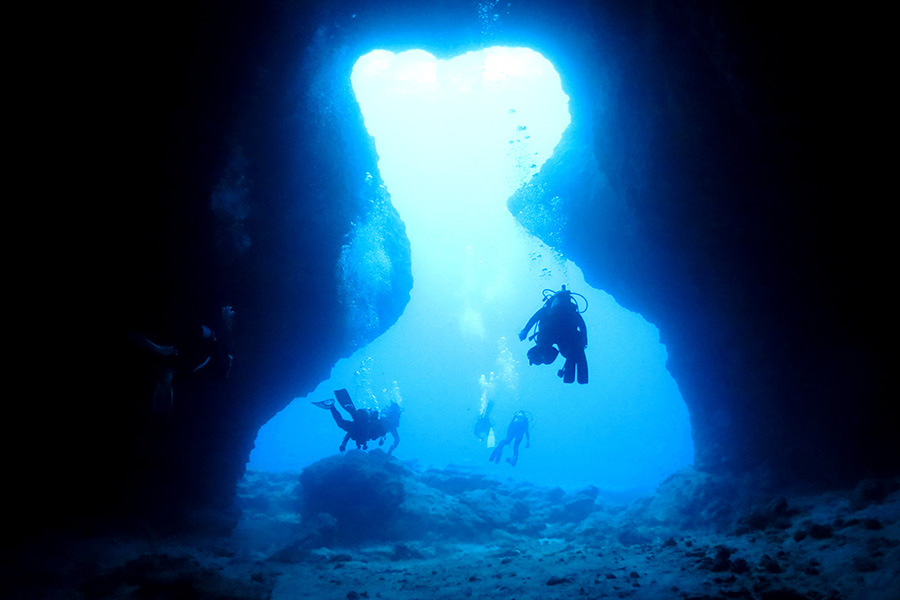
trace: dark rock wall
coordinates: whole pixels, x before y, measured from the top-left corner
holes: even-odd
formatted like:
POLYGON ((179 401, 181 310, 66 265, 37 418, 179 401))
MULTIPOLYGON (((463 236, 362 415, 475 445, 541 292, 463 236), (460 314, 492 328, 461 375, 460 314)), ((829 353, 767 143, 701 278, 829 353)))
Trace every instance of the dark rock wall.
POLYGON ((873 222, 870 209, 853 210, 845 200, 874 193, 871 181, 860 181, 852 174, 868 167, 861 156, 846 156, 859 141, 846 122, 857 118, 853 78, 841 67, 851 61, 852 17, 840 25, 833 16, 739 4, 693 3, 645 3, 620 19, 607 12, 613 26, 597 39, 609 79, 599 84, 595 144, 598 167, 608 178, 608 187, 574 210, 591 215, 576 222, 589 225, 570 232, 569 253, 599 285, 659 326, 669 353, 669 366, 691 410, 699 465, 708 469, 742 470, 765 465, 780 480, 847 481, 868 470, 896 467, 898 419, 887 419, 886 311, 883 270, 890 255, 886 226, 873 222), (597 202, 613 196, 613 210, 597 202), (844 44, 834 41, 837 31, 845 32, 844 44))
MULTIPOLYGON (((173 2, 119 16, 123 26, 84 42, 97 75, 81 116, 102 148, 86 157, 103 168, 91 190, 96 199, 77 240, 97 251, 86 275, 74 268, 85 308, 74 333, 102 347, 102 355, 79 356, 71 377, 89 380, 90 400, 73 403, 60 398, 27 406, 20 440, 48 449, 53 459, 21 460, 12 475, 23 480, 21 504, 60 489, 79 490, 56 514, 131 510, 136 505, 174 516, 184 507, 228 506, 259 427, 295 396, 311 391, 338 358, 352 350, 337 292, 335 265, 350 230, 377 205, 376 157, 351 91, 348 76, 356 58, 372 49, 423 48, 443 57, 494 44, 528 45, 556 64, 571 102, 574 125, 538 183, 510 203, 523 222, 578 263, 591 281, 658 326, 669 351, 670 368, 692 413, 699 466, 723 471, 763 468, 783 480, 835 482, 898 466, 898 423, 887 415, 885 340, 887 229, 855 132, 868 130, 870 116, 850 101, 850 87, 862 81, 834 34, 853 29, 850 19, 770 10, 752 3, 656 2, 543 3, 351 2, 173 2), (143 413, 148 364, 124 336, 132 328, 166 343, 179 325, 212 322, 224 303, 237 311, 231 342, 235 360, 228 382, 176 381, 173 413, 161 423, 143 413)), ((394 214, 393 254, 400 274, 379 300, 382 327, 400 316, 411 284, 401 225, 394 214)))

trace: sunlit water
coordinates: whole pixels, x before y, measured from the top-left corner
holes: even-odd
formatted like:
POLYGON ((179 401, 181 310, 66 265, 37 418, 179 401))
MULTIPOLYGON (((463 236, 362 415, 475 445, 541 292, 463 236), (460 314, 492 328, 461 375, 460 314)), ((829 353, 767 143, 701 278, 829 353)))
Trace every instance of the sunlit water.
MULTIPOLYGON (((605 488, 650 489, 676 469, 692 462, 693 450, 687 411, 674 381, 665 369, 666 353, 654 326, 616 304, 610 295, 585 285, 580 268, 558 256, 522 228, 506 208, 506 200, 549 156, 569 122, 567 103, 554 68, 532 50, 494 48, 441 62, 420 50, 397 55, 379 50, 361 58, 353 72, 353 85, 380 157, 379 168, 394 205, 406 224, 411 246, 414 285, 408 306, 398 322, 379 338, 335 366, 331 377, 306 398, 298 398, 261 429, 248 467, 263 470, 297 470, 336 451, 343 436, 327 412, 309 403, 330 397, 333 389, 347 388, 359 406, 383 406, 395 398, 404 408, 396 457, 426 466, 464 465, 541 484, 570 486, 592 484, 605 488), (532 344, 518 341, 517 333, 541 303, 543 288, 557 289, 563 284, 587 298, 589 385, 565 384, 556 374, 564 359, 550 366, 529 366, 525 353, 532 344), (474 421, 487 401, 492 401, 496 435, 501 438, 513 413, 521 408, 534 414, 530 449, 521 448, 518 466, 488 463, 489 442, 475 438, 474 421)), ((384 278, 384 256, 363 252, 348 253, 373 280, 384 278)), ((358 232, 356 243, 364 245, 373 232, 358 232)))

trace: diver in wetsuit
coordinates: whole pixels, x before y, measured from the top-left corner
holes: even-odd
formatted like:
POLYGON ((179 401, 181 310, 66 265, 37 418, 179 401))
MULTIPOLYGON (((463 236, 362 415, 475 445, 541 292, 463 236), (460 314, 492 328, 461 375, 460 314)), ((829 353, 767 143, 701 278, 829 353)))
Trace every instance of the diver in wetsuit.
POLYGON ((379 439, 379 446, 383 445, 387 434, 391 434, 393 441, 388 450, 387 454, 391 455, 393 451, 399 444, 399 436, 398 429, 402 410, 399 404, 392 402, 385 410, 380 412, 374 422, 370 421, 369 440, 379 439))
POLYGON ((530 425, 529 418, 529 414, 519 409, 514 415, 507 429, 506 437, 494 449, 489 460, 499 464, 502 457, 504 447, 512 442, 513 446, 513 456, 506 459, 510 465, 515 466, 518 460, 518 449, 523 437, 526 439, 526 448, 530 448, 530 435, 529 431, 530 425))
POLYGON ((334 391, 335 396, 342 407, 350 416, 352 420, 345 420, 335 406, 335 400, 329 400, 311 402, 316 406, 329 410, 336 424, 346 433, 339 448, 342 453, 346 450, 347 443, 351 438, 356 444, 357 449, 367 450, 369 441, 379 440, 379 445, 383 445, 387 434, 392 434, 393 441, 388 451, 389 456, 399 443, 398 427, 402 410, 398 403, 393 402, 382 414, 372 409, 357 409, 353 403, 346 389, 334 391))
POLYGON ((490 414, 494 406, 493 400, 489 400, 484 406, 474 424, 473 428, 475 437, 480 441, 488 440, 492 435, 493 423, 490 417, 490 414))
POLYGON ((152 340, 143 333, 133 330, 127 332, 129 338, 150 357, 154 381, 149 408, 151 414, 161 417, 169 416, 173 407, 174 398, 173 383, 177 377, 187 377, 212 381, 224 381, 229 375, 233 359, 230 348, 232 326, 235 313, 231 306, 222 306, 216 329, 204 324, 194 324, 184 327, 173 327, 174 333, 169 333, 174 339, 174 343, 164 344, 152 340))
POLYGON ((587 333, 585 323, 573 294, 563 285, 561 290, 554 293, 550 290, 545 290, 545 303, 529 320, 519 334, 519 339, 525 341, 531 329, 537 325, 536 333, 528 339, 535 340, 535 345, 527 353, 530 364, 552 364, 560 352, 566 360, 563 368, 557 373, 565 383, 573 383, 577 378, 578 384, 586 384, 588 380, 588 368, 584 350, 587 345, 587 333))
POLYGON ((339 428, 346 432, 339 449, 343 454, 349 440, 353 439, 356 444, 357 449, 367 449, 367 443, 370 439, 371 427, 371 422, 378 418, 368 409, 357 409, 353 403, 346 389, 334 391, 335 396, 342 407, 350 415, 351 420, 344 419, 335 406, 335 400, 313 401, 314 405, 324 409, 329 410, 335 422, 339 428))

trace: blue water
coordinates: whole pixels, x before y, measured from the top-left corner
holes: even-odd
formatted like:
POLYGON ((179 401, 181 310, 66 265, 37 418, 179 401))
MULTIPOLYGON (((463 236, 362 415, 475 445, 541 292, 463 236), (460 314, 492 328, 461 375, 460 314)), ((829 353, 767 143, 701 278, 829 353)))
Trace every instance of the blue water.
MULTIPOLYGON (((506 199, 542 166, 569 124, 568 103, 552 65, 532 50, 495 48, 440 62, 421 50, 399 54, 377 51, 358 61, 352 82, 380 157, 379 168, 391 200, 405 222, 411 247, 414 285, 406 311, 389 331, 335 366, 329 378, 307 397, 296 399, 261 429, 248 468, 273 471, 296 470, 336 452, 343 435, 327 412, 309 403, 330 397, 334 389, 347 388, 358 406, 379 407, 397 400, 404 407, 397 458, 417 461, 423 467, 456 464, 546 485, 596 485, 603 488, 649 490, 673 472, 693 461, 693 447, 687 410, 675 382, 665 368, 667 355, 655 326, 618 305, 608 293, 588 287, 579 268, 526 232, 506 209, 506 199), (555 375, 564 359, 550 366, 529 366, 525 353, 532 344, 518 341, 517 333, 541 303, 543 289, 559 289, 562 284, 585 296, 590 384, 565 384, 555 375), (515 410, 532 412, 531 448, 521 447, 518 466, 488 463, 492 440, 475 437, 474 420, 490 401, 496 437, 502 437, 515 410)), ((389 282, 392 264, 382 250, 382 232, 376 220, 356 226, 338 267, 349 320, 362 336, 373 325, 374 313, 360 300, 389 282)))

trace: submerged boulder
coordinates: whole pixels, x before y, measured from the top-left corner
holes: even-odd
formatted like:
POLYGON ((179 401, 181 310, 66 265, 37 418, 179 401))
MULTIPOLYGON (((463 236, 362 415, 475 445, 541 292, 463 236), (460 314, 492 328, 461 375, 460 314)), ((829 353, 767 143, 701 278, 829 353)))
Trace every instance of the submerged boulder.
POLYGON ((376 537, 383 534, 398 517, 398 510, 405 497, 403 479, 408 476, 402 465, 380 452, 368 453, 351 451, 346 454, 326 458, 304 469, 300 478, 304 514, 309 515, 329 514, 334 518, 338 536, 350 539, 376 537))
POLYGON ((333 544, 351 544, 366 541, 419 539, 428 534, 437 534, 444 538, 466 540, 482 538, 490 532, 491 526, 467 505, 438 488, 428 484, 416 473, 396 459, 378 450, 370 452, 353 451, 321 460, 304 469, 300 477, 304 532, 303 536, 309 545, 333 544))

